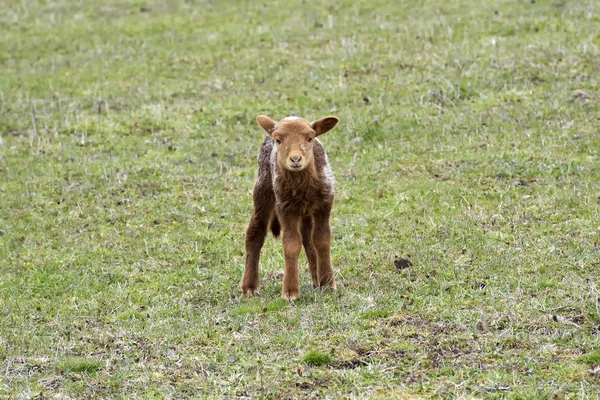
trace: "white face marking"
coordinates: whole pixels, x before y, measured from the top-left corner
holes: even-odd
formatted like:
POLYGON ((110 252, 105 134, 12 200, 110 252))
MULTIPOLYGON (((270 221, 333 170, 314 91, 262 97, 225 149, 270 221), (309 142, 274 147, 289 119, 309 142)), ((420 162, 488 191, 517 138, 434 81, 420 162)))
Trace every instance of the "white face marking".
POLYGON ((283 119, 284 120, 293 120, 300 119, 299 117, 295 116, 290 116, 283 119))
POLYGON ((303 151, 305 150, 305 146, 306 145, 302 144, 300 146, 303 151))

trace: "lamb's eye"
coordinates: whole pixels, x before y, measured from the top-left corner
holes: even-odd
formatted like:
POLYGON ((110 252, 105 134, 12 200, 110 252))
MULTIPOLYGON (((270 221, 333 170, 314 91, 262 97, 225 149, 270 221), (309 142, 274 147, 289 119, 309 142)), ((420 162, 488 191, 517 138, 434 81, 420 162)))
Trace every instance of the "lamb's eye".
POLYGON ((313 141, 312 137, 311 139, 310 137, 308 140, 309 143, 313 141))
POLYGON ((281 140, 277 139, 276 138, 276 143, 279 144, 281 144, 281 140))

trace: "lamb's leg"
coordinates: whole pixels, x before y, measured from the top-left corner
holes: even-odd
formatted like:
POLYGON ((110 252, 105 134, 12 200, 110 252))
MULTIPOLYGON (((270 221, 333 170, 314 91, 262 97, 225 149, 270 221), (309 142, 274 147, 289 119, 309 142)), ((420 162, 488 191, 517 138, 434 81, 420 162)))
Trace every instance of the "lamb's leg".
POLYGON ((282 298, 289 301, 295 300, 300 296, 298 265, 298 261, 302 245, 302 238, 300 230, 300 217, 292 215, 281 216, 280 214, 283 232, 283 247, 285 259, 285 269, 282 290, 282 298))
POLYGON ((309 216, 302 219, 302 229, 301 227, 303 245, 307 258, 309 266, 309 269, 314 287, 318 287, 319 283, 317 271, 317 258, 316 251, 312 242, 312 229, 313 225, 312 221, 312 217, 309 216))
POLYGON ((274 197, 269 194, 260 196, 260 188, 256 188, 254 198, 254 211, 246 232, 245 245, 246 256, 245 263, 245 271, 240 286, 243 294, 250 296, 258 293, 259 289, 259 262, 260 254, 268 228, 269 223, 272 217, 274 210, 274 197))
POLYGON ((331 243, 331 236, 329 219, 331 208, 329 205, 314 215, 314 224, 312 237, 317 256, 317 271, 319 286, 322 288, 330 288, 335 289, 336 285, 334 277, 334 272, 331 263, 330 251, 331 243))

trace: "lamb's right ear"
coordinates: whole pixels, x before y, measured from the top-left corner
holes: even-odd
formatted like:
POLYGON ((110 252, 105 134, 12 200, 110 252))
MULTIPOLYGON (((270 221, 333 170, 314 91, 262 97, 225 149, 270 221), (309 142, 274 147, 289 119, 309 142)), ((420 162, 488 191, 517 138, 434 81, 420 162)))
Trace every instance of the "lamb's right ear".
POLYGON ((256 119, 259 125, 271 136, 274 131, 276 126, 276 122, 272 120, 268 117, 263 115, 259 115, 256 119))

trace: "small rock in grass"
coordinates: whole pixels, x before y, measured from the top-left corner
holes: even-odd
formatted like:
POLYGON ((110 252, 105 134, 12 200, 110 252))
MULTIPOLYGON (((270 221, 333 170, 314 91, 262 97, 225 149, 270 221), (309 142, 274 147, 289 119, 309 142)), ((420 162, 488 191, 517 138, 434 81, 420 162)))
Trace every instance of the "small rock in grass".
POLYGON ((478 289, 482 289, 486 288, 487 284, 487 283, 480 281, 476 281, 473 286, 473 288, 478 289))
POLYGON ((413 266, 412 262, 408 259, 402 258, 397 258, 394 262, 397 272, 401 272, 403 270, 413 266))
POLYGON ((238 359, 236 354, 230 354, 227 359, 226 361, 231 364, 236 362, 237 360, 238 359))
POLYGON ((574 97, 581 99, 587 99, 591 97, 588 93, 582 90, 575 90, 573 93, 574 97))

